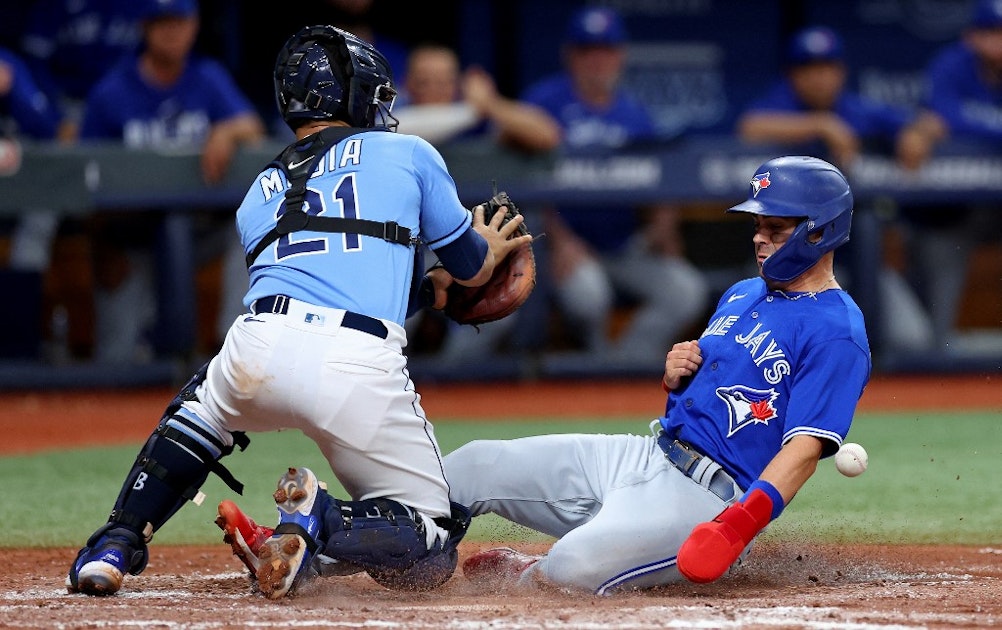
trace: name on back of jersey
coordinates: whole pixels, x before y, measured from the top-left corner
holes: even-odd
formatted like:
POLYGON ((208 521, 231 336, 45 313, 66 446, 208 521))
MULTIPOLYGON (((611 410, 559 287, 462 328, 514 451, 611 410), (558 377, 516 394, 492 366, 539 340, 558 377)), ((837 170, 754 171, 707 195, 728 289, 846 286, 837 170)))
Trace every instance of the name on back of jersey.
MULTIPOLYGON (((337 145, 318 159, 316 168, 310 177, 310 179, 345 168, 358 168, 361 162, 363 138, 350 138, 342 144, 337 145)), ((279 168, 273 168, 263 173, 259 181, 262 193, 266 202, 271 200, 275 195, 283 195, 288 185, 279 168)))

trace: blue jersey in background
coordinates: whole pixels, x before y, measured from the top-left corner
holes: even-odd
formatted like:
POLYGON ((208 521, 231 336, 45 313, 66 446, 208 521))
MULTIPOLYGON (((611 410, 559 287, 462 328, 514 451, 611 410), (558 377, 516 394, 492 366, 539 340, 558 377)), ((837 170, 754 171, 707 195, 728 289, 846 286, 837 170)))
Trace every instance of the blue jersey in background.
POLYGON ((121 62, 98 83, 87 100, 80 132, 81 139, 120 139, 129 147, 187 148, 201 147, 212 124, 242 114, 255 112, 251 103, 239 90, 234 81, 221 64, 211 59, 191 56, 182 77, 170 87, 163 88, 147 83, 139 73, 137 60, 132 57, 121 62))
POLYGON ((964 43, 957 43, 946 48, 935 57, 927 71, 928 88, 926 105, 945 119, 953 135, 970 139, 1002 140, 1002 85, 990 85, 981 78, 976 56, 964 43))
MULTIPOLYGON (((655 124, 641 103, 622 90, 618 91, 615 99, 607 108, 598 109, 582 102, 577 98, 571 78, 564 73, 543 80, 528 89, 523 97, 524 101, 541 107, 556 119, 563 131, 563 149, 569 153, 577 149, 617 148, 633 142, 649 140, 656 136, 655 124)), ((634 208, 627 206, 617 207, 616 206, 561 208, 561 217, 574 231, 599 252, 614 252, 621 249, 638 228, 638 220, 634 208)))
POLYGON ((12 77, 10 88, 6 94, 0 94, 0 136, 21 136, 39 140, 51 139, 55 136, 61 117, 60 111, 57 106, 40 88, 32 76, 26 63, 11 51, 0 48, 0 64, 7 65, 12 77))

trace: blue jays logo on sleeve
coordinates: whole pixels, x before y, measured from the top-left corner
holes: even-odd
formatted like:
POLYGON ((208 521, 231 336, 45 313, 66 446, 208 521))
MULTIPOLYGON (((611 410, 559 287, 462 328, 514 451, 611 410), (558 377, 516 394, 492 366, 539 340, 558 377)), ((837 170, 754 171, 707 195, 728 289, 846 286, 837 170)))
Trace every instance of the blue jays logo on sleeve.
POLYGON ((740 385, 716 388, 716 395, 727 404, 729 416, 729 427, 727 437, 731 436, 741 429, 752 424, 760 423, 767 425, 769 420, 777 417, 777 411, 773 403, 780 394, 773 389, 765 390, 755 389, 740 385))
POLYGON ((752 195, 755 199, 761 190, 767 188, 771 185, 770 176, 770 172, 766 172, 761 174, 756 174, 750 182, 752 189, 752 195))

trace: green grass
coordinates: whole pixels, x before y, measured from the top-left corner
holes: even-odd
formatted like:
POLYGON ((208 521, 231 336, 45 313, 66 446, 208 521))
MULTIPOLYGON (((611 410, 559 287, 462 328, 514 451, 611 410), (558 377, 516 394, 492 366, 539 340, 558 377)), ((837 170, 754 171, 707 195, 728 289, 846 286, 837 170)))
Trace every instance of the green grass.
MULTIPOLYGON (((854 479, 838 475, 830 458, 820 463, 819 471, 764 536, 835 541, 982 544, 1002 544, 1002 486, 998 481, 1002 444, 1000 418, 990 413, 900 414, 861 414, 847 439, 865 445, 870 457, 869 471, 854 479)), ((0 530, 6 533, 0 546, 80 546, 92 531, 104 523, 137 451, 138 446, 96 448, 0 458, 0 485, 4 490, 0 508, 0 530)), ((252 435, 249 449, 222 461, 247 488, 240 498, 212 475, 202 489, 207 497, 202 507, 187 504, 156 536, 159 544, 214 543, 221 539, 213 522, 218 501, 233 497, 249 514, 269 524, 274 520, 274 505, 270 495, 285 466, 293 463, 313 467, 329 482, 335 495, 341 491, 316 445, 297 432, 252 435)), ((439 422, 435 432, 445 453, 476 438, 507 438, 540 433, 646 433, 648 418, 619 418, 575 422, 530 423, 519 421, 439 422)), ((469 535, 473 539, 547 540, 541 536, 491 517, 477 518, 469 535)))

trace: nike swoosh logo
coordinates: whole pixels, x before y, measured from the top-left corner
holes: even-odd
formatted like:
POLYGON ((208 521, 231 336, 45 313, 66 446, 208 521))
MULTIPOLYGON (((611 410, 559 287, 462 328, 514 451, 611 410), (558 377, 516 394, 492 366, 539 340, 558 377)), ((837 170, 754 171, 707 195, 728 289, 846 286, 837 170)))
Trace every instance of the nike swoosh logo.
POLYGON ((739 299, 741 299, 747 296, 747 294, 736 294, 729 296, 727 302, 729 303, 739 299))
POLYGON ((295 169, 309 162, 311 158, 308 158, 298 162, 289 163, 288 167, 291 171, 291 169, 295 169))

